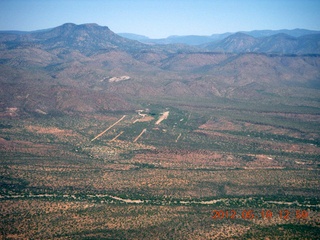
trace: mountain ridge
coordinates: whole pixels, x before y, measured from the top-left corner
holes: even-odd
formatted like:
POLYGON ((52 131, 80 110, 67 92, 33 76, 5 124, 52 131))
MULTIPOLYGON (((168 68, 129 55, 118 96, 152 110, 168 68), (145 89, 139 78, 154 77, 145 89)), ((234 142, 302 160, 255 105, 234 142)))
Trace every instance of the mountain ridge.
MULTIPOLYGON (((238 32, 226 32, 226 33, 207 35, 181 35, 183 36, 175 35, 169 36, 165 38, 156 39, 141 35, 129 33, 117 33, 121 36, 140 41, 144 43, 170 44, 175 43, 181 43, 191 45, 198 45, 208 43, 215 41, 222 40, 227 37, 233 34, 235 34, 238 32)), ((306 35, 315 34, 319 34, 320 31, 304 29, 297 28, 289 30, 288 29, 274 30, 263 30, 241 31, 237 31, 246 34, 256 38, 265 37, 271 36, 280 33, 284 33, 291 36, 296 37, 300 37, 306 35)))
POLYGON ((297 38, 284 33, 280 33, 266 37, 258 38, 253 37, 244 33, 236 33, 218 42, 206 44, 202 46, 205 49, 212 51, 234 52, 238 53, 245 52, 275 53, 284 54, 320 54, 320 33, 318 34, 303 35, 303 36, 297 38), (306 44, 306 39, 308 39, 308 43, 306 44))
POLYGON ((67 49, 71 47, 75 47, 81 52, 87 55, 92 54, 97 51, 108 51, 116 49, 134 51, 151 50, 149 49, 157 50, 176 51, 177 49, 193 51, 207 51, 230 52, 258 52, 288 54, 320 54, 319 41, 320 31, 315 31, 303 29, 286 30, 256 30, 248 32, 226 33, 217 35, 205 36, 190 35, 188 36, 170 36, 165 39, 151 39, 141 35, 127 34, 118 35, 105 26, 100 26, 94 23, 83 24, 77 25, 73 23, 65 23, 66 24, 53 28, 27 32, 0 31, 0 42, 2 48, 8 47, 15 48, 26 44, 33 45, 41 45, 43 49, 50 48, 54 49, 61 47, 67 49))

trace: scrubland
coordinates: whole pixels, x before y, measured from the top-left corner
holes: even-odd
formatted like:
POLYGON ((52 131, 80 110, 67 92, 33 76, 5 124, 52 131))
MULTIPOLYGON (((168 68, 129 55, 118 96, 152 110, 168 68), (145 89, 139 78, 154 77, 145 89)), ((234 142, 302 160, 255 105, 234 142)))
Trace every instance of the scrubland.
POLYGON ((150 104, 142 117, 136 112, 102 113, 37 117, 33 119, 3 118, 1 122, 1 235, 3 239, 35 238, 76 239, 225 239, 233 238, 254 239, 265 237, 283 239, 301 237, 311 239, 317 236, 319 229, 319 190, 320 185, 318 160, 319 154, 319 115, 315 113, 248 112, 247 116, 236 109, 197 111, 192 110, 192 106, 184 107, 154 105, 150 104), (237 218, 213 219, 212 210, 237 211, 237 218), (252 209, 256 215, 254 219, 243 218, 240 212, 252 209), (93 141, 94 137, 119 120, 125 114, 124 119, 93 141), (270 219, 261 218, 261 210, 270 210, 273 214, 270 219), (289 219, 279 219, 279 211, 290 211, 289 219), (309 215, 300 219, 295 215, 296 211, 306 211, 309 215), (167 118, 156 124, 163 112, 170 112, 167 118), (147 117, 149 121, 136 121, 147 117), (144 133, 135 141, 143 129, 144 133))

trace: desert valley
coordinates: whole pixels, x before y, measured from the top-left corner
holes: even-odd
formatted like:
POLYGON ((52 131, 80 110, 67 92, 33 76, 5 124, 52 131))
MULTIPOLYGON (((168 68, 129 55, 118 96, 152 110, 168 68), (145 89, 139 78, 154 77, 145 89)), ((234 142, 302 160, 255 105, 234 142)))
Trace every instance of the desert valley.
POLYGON ((319 169, 320 143, 320 33, 304 31, 279 32, 265 36, 249 33, 236 33, 195 44, 187 44, 186 39, 168 43, 163 40, 150 40, 139 41, 123 37, 102 26, 95 24, 66 24, 54 28, 30 32, 0 31, 0 149, 1 153, 0 224, 0 239, 315 239, 319 237, 320 221, 319 169))

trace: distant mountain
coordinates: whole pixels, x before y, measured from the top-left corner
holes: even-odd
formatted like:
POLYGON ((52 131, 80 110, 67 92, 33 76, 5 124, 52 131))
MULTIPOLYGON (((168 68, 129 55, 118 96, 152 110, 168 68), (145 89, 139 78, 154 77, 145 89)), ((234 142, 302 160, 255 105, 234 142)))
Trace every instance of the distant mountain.
MULTIPOLYGON (((186 36, 170 36, 166 38, 158 39, 151 39, 147 37, 139 35, 128 33, 124 33, 118 34, 127 38, 139 41, 143 43, 164 44, 178 44, 176 43, 191 45, 199 45, 216 42, 222 40, 236 33, 232 33, 228 32, 221 34, 213 34, 209 36, 188 35, 186 36)), ((265 30, 243 31, 239 32, 257 38, 267 37, 278 34, 286 34, 293 37, 299 37, 307 35, 316 34, 320 34, 320 31, 316 31, 304 29, 295 29, 291 30, 284 29, 280 30, 265 30)))
POLYGON ((213 41, 213 39, 209 36, 202 36, 191 35, 187 36, 169 36, 168 38, 160 39, 153 39, 143 40, 144 43, 166 44, 176 44, 180 43, 181 44, 194 45, 198 45, 209 42, 213 41))
POLYGON ((261 30, 245 31, 241 31, 241 32, 257 38, 261 37, 265 37, 283 33, 293 37, 300 37, 305 35, 316 34, 320 34, 320 31, 309 30, 305 29, 295 29, 291 30, 285 29, 281 29, 283 30, 261 30))
MULTIPOLYGON (((297 53, 301 51, 303 52, 301 53, 305 53, 298 45, 298 39, 296 38, 283 33, 278 33, 280 34, 273 35, 271 36, 258 39, 258 43, 254 46, 256 51, 259 52, 282 53, 297 53)), ((315 50, 317 49, 313 49, 313 51, 315 50)))
POLYGON ((195 46, 211 42, 216 40, 220 40, 226 37, 227 36, 231 35, 231 33, 221 34, 216 34, 209 36, 188 35, 184 36, 170 36, 166 38, 157 39, 153 39, 140 35, 133 34, 129 33, 119 33, 120 36, 125 37, 129 39, 140 41, 140 42, 148 44, 183 44, 195 46))
POLYGON ((210 51, 219 52, 226 52, 241 53, 248 52, 269 53, 292 54, 320 54, 320 34, 314 34, 303 36, 296 38, 283 33, 278 34, 265 37, 256 38, 246 34, 242 33, 236 33, 220 41, 213 42, 208 44, 204 44, 202 47, 210 51))
POLYGON ((122 37, 114 33, 107 27, 103 27, 96 24, 84 24, 78 25, 71 23, 67 23, 60 26, 47 30, 30 32, 22 34, 6 33, 0 33, 0 39, 2 44, 9 48, 15 48, 23 46, 38 46, 45 50, 62 49, 65 51, 69 49, 76 50, 88 55, 95 53, 98 51, 108 51, 118 49, 125 50, 134 49, 134 50, 146 48, 146 45, 139 42, 122 37))
POLYGON ((119 36, 130 39, 140 41, 148 41, 149 39, 149 38, 143 35, 141 35, 130 33, 117 33, 119 36))
POLYGON ((253 37, 243 33, 238 33, 231 35, 224 39, 218 42, 209 43, 204 47, 207 49, 220 52, 237 52, 235 53, 242 52, 252 52, 252 50, 257 43, 258 41, 257 39, 253 37))

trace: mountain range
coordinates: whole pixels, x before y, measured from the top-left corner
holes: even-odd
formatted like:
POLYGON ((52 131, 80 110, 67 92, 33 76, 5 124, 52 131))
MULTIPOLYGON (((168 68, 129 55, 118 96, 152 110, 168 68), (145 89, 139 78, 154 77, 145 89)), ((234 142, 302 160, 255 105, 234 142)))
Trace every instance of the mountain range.
MULTIPOLYGON (((277 36, 281 36, 295 41, 304 41, 305 39, 300 37, 303 37, 309 35, 308 40, 313 39, 314 43, 318 44, 320 31, 316 31, 304 29, 298 29, 288 30, 284 29, 282 30, 262 30, 246 31, 242 31, 235 33, 231 33, 229 32, 221 34, 213 34, 210 36, 199 36, 195 35, 179 36, 170 36, 166 38, 158 39, 152 39, 142 35, 133 34, 129 33, 119 33, 119 35, 130 39, 139 41, 143 43, 152 44, 183 44, 197 46, 206 49, 207 45, 211 46, 208 50, 212 50, 212 44, 221 46, 227 37, 232 36, 236 37, 237 36, 245 36, 245 35, 253 37, 257 43, 264 45, 272 39, 277 36)), ((260 50, 258 45, 256 48, 252 49, 253 52, 255 49, 260 50)), ((282 52, 289 52, 284 48, 282 52)), ((261 51, 265 51, 263 48, 261 51)), ((289 50, 292 51, 292 49, 289 50)))
POLYGON ((211 51, 234 52, 240 53, 243 52, 256 52, 271 53, 294 54, 320 54, 320 34, 314 34, 297 37, 290 36, 286 34, 282 33, 277 34, 266 37, 258 38, 253 37, 249 35, 242 33, 236 33, 220 41, 207 44, 203 46, 206 49, 211 51))
POLYGON ((230 35, 217 42, 194 46, 179 44, 147 44, 119 36, 106 27, 95 24, 85 24, 79 25, 68 23, 55 28, 32 32, 0 32, 0 114, 10 115, 13 108, 17 115, 126 110, 135 110, 141 102, 161 102, 170 100, 171 104, 185 104, 184 101, 201 101, 210 104, 232 101, 248 101, 252 103, 263 100, 266 104, 286 104, 291 105, 302 104, 312 107, 318 107, 319 81, 320 77, 319 34, 311 34, 295 37, 282 33, 261 38, 257 38, 244 33, 238 33, 230 35))

